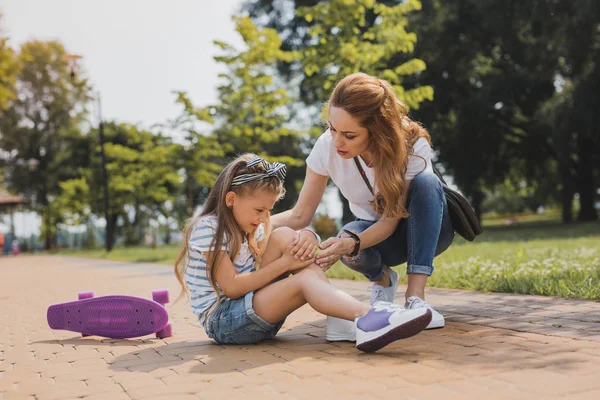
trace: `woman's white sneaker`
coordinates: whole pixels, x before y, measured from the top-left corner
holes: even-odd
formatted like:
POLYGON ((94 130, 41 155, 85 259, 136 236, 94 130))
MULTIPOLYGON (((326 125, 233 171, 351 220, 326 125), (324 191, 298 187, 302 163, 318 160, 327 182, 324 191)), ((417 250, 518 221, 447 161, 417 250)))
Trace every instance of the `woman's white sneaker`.
POLYGON ((405 306, 406 309, 415 309, 426 308, 432 311, 432 318, 430 324, 424 329, 430 329, 443 328, 445 325, 445 318, 438 312, 431 307, 426 301, 422 299, 417 296, 412 296, 407 299, 405 306))
POLYGON ((413 336, 422 331, 431 322, 432 312, 427 308, 406 309, 401 306, 386 302, 376 302, 369 312, 363 316, 355 320, 356 328, 356 347, 360 350, 366 352, 374 352, 395 341, 413 336))
POLYGON ((393 269, 389 268, 389 274, 391 285, 388 287, 384 287, 380 285, 373 284, 369 289, 371 291, 371 295, 370 304, 372 305, 379 301, 384 301, 394 303, 395 295, 397 291, 399 280, 399 276, 393 269))
POLYGON ((327 316, 326 341, 347 341, 356 342, 356 327, 355 322, 343 319, 327 316))

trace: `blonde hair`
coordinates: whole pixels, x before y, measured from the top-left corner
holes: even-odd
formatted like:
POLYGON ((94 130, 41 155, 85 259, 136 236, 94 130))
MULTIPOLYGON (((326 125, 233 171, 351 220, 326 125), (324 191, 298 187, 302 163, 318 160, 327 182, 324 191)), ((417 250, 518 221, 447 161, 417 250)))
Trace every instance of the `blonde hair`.
MULTIPOLYGON (((185 295, 189 297, 189 289, 184 280, 189 252, 189 241, 194 228, 199 219, 208 215, 215 216, 217 220, 216 231, 209 248, 211 250, 206 269, 209 282, 217 294, 219 293, 214 277, 220 261, 220 250, 224 244, 229 251, 229 257, 233 264, 239 254, 244 235, 237 223, 231 210, 226 204, 226 194, 231 191, 241 196, 261 190, 277 194, 280 200, 285 193, 283 182, 280 178, 274 176, 248 182, 241 185, 231 186, 233 179, 240 175, 266 172, 265 167, 260 163, 249 168, 246 163, 256 156, 250 153, 245 153, 226 166, 217 178, 200 214, 188 220, 185 225, 182 245, 175 262, 174 273, 182 288, 178 301, 185 295)), ((271 232, 270 215, 268 215, 264 227, 264 239, 257 244, 254 230, 247 235, 249 249, 257 262, 259 262, 271 232)), ((217 308, 220 303, 220 295, 211 311, 217 308)))
POLYGON ((368 130, 369 136, 369 149, 373 154, 373 167, 375 171, 375 186, 379 189, 372 204, 376 212, 384 217, 403 218, 407 217, 408 213, 403 205, 399 201, 403 193, 405 185, 404 178, 408 163, 408 156, 413 153, 413 146, 418 139, 423 137, 431 144, 431 138, 427 131, 419 124, 408 117, 408 107, 398 99, 393 89, 388 82, 363 73, 355 73, 344 78, 336 85, 326 105, 325 113, 328 117, 331 107, 337 107, 343 109, 357 119, 360 125, 368 130))

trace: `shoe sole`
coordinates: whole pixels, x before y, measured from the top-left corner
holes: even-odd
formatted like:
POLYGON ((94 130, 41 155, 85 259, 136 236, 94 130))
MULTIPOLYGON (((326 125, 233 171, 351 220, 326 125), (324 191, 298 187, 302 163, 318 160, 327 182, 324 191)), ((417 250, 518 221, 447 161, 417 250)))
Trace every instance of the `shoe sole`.
POLYGON ((340 342, 344 341, 349 342, 356 342, 356 339, 353 337, 335 336, 326 336, 326 340, 329 342, 340 342))
POLYGON ((425 329, 426 330, 436 329, 440 329, 445 327, 445 319, 440 313, 440 317, 436 319, 435 320, 432 316, 432 320, 430 323, 425 329))
POLYGON ((425 329, 431 321, 432 317, 432 312, 428 309, 425 314, 406 323, 398 326, 390 330, 390 331, 375 339, 358 344, 356 348, 364 352, 375 352, 380 349, 397 340, 408 338, 413 336, 425 329))
POLYGON ((440 329, 445 327, 445 323, 443 321, 440 325, 440 323, 430 323, 425 329, 425 330, 440 329))

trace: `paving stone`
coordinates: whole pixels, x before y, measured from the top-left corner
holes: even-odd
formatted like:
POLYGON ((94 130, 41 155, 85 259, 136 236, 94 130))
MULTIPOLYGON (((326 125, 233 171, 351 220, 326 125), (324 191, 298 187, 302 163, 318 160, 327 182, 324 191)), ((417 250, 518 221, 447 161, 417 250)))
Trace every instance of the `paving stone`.
MULTIPOLYGON (((446 316, 447 326, 443 329, 427 331, 406 340, 394 343, 374 355, 361 353, 352 343, 328 342, 324 339, 326 319, 306 305, 290 316, 276 339, 254 346, 223 346, 209 340, 185 301, 167 306, 176 336, 162 340, 150 336, 136 339, 120 340, 81 336, 73 332, 51 330, 47 325, 44 312, 50 304, 75 300, 79 291, 94 290, 97 295, 121 293, 150 298, 152 289, 168 288, 174 298, 179 292, 178 282, 170 275, 168 266, 53 256, 20 256, 0 259, 0 322, 0 399, 36 398, 41 399, 178 399, 267 398, 298 399, 332 398, 357 399, 526 399, 600 399, 600 303, 533 296, 472 292, 443 289, 427 289, 427 300, 446 316), (14 282, 31 282, 27 285, 15 285, 14 282)), ((332 280, 333 284, 366 303, 369 299, 367 282, 332 280)), ((400 286, 397 302, 401 302, 405 288, 400 286)))

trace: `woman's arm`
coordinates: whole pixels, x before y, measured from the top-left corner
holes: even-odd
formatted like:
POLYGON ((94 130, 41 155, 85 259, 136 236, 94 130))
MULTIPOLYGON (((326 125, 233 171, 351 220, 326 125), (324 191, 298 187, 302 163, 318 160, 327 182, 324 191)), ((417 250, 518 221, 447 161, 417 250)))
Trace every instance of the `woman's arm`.
MULTIPOLYGON (((316 255, 316 264, 323 269, 327 269, 343 256, 351 253, 354 249, 355 243, 353 239, 345 235, 340 238, 334 237, 330 238, 321 244, 320 248, 325 250, 316 255)), ((360 240, 360 251, 371 247, 387 239, 395 230, 400 222, 401 218, 382 218, 364 231, 357 234, 360 240)), ((410 181, 406 181, 405 189, 400 201, 405 207, 410 185, 410 181)))
MULTIPOLYGON (((361 242, 360 250, 362 250, 373 246, 387 239, 395 230, 400 222, 401 218, 382 218, 366 230, 358 234, 361 242)), ((399 202, 405 207, 406 205, 406 201, 410 188, 411 181, 406 181, 405 188, 399 202)))
MULTIPOLYGON (((344 233, 341 238, 335 237, 331 237, 321 244, 320 248, 323 249, 316 257, 316 264, 323 269, 327 269, 343 256, 353 252, 355 245, 355 241, 344 233)), ((357 234, 360 239, 360 251, 373 246, 387 239, 395 230, 401 218, 382 218, 364 231, 357 234)))
MULTIPOLYGON (((395 231, 401 219, 399 218, 381 218, 381 219, 364 231, 357 234, 360 239, 360 250, 366 249, 384 241, 386 239, 395 231)), ((352 247, 350 252, 354 249, 354 240, 350 239, 352 242, 352 247)))
POLYGON ((323 195, 327 185, 328 177, 318 174, 307 166, 304 183, 300 193, 298 201, 292 209, 275 215, 271 216, 271 220, 272 230, 284 226, 290 227, 295 230, 303 229, 309 225, 311 220, 314 215, 323 195))

